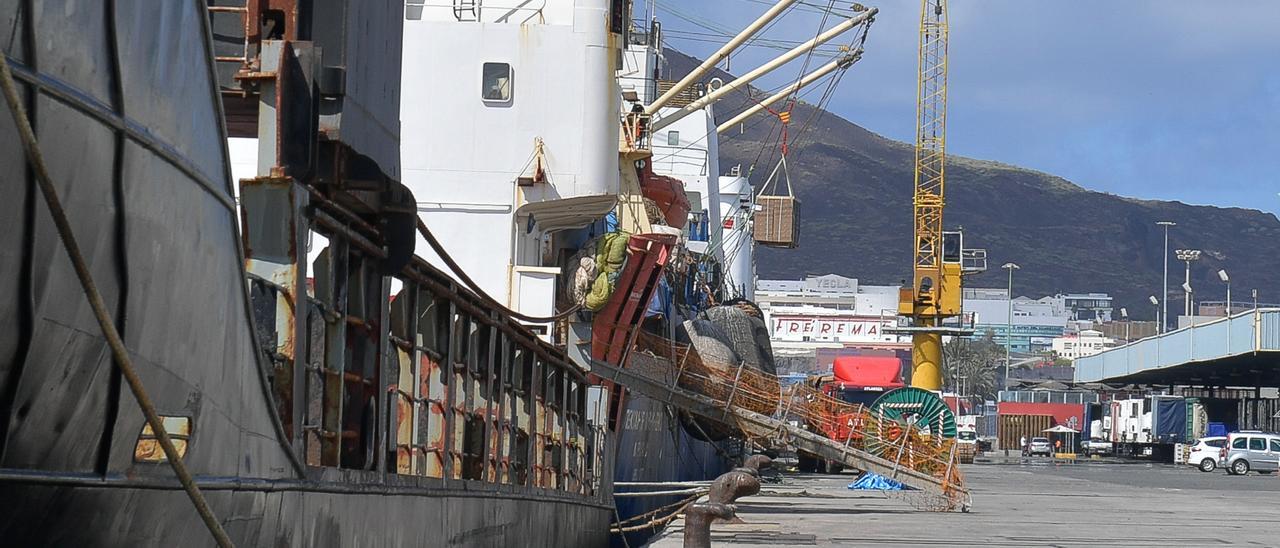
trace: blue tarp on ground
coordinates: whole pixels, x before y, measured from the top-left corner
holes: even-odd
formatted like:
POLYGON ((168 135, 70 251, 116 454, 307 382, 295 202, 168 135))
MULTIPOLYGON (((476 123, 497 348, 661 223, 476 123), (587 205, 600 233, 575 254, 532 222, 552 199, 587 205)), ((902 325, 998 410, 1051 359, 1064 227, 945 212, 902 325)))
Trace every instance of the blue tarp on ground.
POLYGON ((852 490, 879 490, 883 491, 888 490, 905 490, 903 484, 891 479, 869 472, 867 472, 856 481, 848 485, 848 488, 852 490))

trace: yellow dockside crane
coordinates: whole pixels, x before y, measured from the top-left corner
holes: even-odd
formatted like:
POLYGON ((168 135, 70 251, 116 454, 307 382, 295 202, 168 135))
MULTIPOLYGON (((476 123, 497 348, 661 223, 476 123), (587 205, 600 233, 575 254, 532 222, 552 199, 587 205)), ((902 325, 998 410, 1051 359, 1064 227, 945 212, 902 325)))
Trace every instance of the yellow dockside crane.
POLYGON ((945 0, 922 0, 920 31, 913 204, 914 218, 913 285, 900 291, 899 315, 913 319, 911 327, 898 330, 912 333, 912 386, 931 391, 942 389, 942 336, 948 334, 963 335, 969 333, 956 327, 943 327, 943 319, 960 316, 962 309, 962 275, 985 270, 985 250, 965 251, 961 232, 943 232, 945 178, 945 129, 946 123, 948 23, 945 0))

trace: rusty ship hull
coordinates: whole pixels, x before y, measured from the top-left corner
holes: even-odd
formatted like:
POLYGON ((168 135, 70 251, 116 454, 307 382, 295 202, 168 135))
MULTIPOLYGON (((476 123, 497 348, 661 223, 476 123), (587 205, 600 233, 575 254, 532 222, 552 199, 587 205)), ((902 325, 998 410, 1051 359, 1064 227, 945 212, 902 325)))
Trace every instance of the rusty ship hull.
MULTIPOLYGON (((364 276, 371 299, 357 312, 354 299, 328 304, 349 317, 361 316, 367 333, 277 346, 285 334, 263 330, 255 305, 260 294, 288 293, 289 288, 247 282, 253 252, 241 244, 205 2, 197 1, 2 1, 0 5, 0 39, 75 234, 144 386, 184 450, 184 459, 218 520, 237 544, 245 546, 596 546, 606 544, 614 508, 606 479, 613 475, 607 438, 602 438, 594 465, 575 460, 562 440, 580 434, 574 421, 585 384, 565 362, 425 263, 412 263, 405 284, 447 305, 446 324, 470 329, 438 345, 392 342, 396 331, 387 306, 366 306, 390 294, 386 277, 364 276), (347 354, 368 354, 364 365, 294 371, 288 359, 345 340, 347 354), (340 391, 342 403, 317 410, 304 401, 311 388, 340 391), (478 333, 509 354, 463 359, 478 333), (521 365, 561 384, 521 385, 515 372, 521 365), (428 363, 455 388, 432 395, 428 363), (327 413, 338 407, 348 412, 331 425, 327 413), (494 440, 478 453, 471 449, 475 439, 494 440), (293 378, 307 390, 288 393, 293 378)), ((50 220, 7 108, 0 120, 0 162, 5 168, 0 214, 0 470, 0 538, 10 545, 207 546, 214 542, 145 430, 143 416, 120 375, 50 220)), ((354 254, 344 276, 364 273, 354 254)), ((348 238, 352 248, 376 235, 348 238)))

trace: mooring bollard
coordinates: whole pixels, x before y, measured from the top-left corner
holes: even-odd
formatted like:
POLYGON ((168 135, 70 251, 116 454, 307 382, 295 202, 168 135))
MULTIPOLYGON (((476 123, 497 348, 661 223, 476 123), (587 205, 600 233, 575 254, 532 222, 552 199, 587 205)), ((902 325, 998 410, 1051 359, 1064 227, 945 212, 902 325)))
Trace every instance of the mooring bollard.
POLYGON ((734 508, 731 504, 709 503, 696 503, 689 506, 685 511, 685 520, 683 543, 683 548, 711 548, 710 525, 716 519, 730 519, 734 517, 734 508))
POLYGON ((772 460, 764 455, 752 455, 745 460, 743 466, 721 475, 711 485, 708 492, 708 502, 691 504, 685 511, 684 540, 684 548, 710 548, 710 526, 717 519, 734 520, 736 510, 733 503, 739 498, 759 493, 760 489, 759 470, 770 468, 772 460))
POLYGON ((757 471, 753 469, 739 468, 721 475, 711 484, 708 494, 709 503, 732 504, 740 497, 753 495, 758 493, 760 489, 760 483, 757 471))
POLYGON ((749 456, 744 462, 744 468, 755 469, 757 472, 770 468, 772 463, 772 459, 766 455, 760 454, 749 456))

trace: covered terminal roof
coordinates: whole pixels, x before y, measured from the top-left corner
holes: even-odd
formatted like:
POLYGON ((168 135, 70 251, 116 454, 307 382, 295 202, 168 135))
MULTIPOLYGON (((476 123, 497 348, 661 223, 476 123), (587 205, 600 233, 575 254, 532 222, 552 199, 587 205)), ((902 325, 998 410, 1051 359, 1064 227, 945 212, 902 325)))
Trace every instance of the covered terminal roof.
POLYGON ((1224 386, 1249 387, 1280 387, 1280 309, 1260 309, 1154 336, 1075 361, 1075 381, 1159 385, 1224 386))

